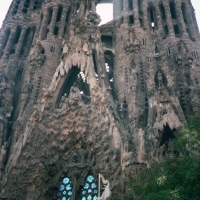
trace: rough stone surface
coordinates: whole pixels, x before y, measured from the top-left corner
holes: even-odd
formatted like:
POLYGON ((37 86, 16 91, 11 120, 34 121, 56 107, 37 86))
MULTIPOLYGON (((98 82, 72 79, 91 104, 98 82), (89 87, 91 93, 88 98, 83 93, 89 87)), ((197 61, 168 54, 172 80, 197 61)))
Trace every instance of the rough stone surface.
MULTIPOLYGON (((193 7, 190 0, 162 0, 158 1, 144 0, 113 0, 114 14, 114 20, 102 26, 98 26, 101 17, 96 14, 96 3, 86 0, 83 5, 77 0, 13 0, 0 32, 0 184, 0 199, 32 200, 57 199, 60 184, 64 177, 70 177, 73 186, 71 200, 81 199, 83 186, 88 175, 93 175, 98 185, 98 174, 102 174, 105 178, 104 182, 109 184, 112 194, 117 195, 122 199, 127 190, 125 183, 130 177, 136 178, 139 171, 145 168, 150 168, 153 161, 161 162, 164 156, 173 156, 173 149, 169 143, 176 135, 175 130, 179 130, 189 115, 196 114, 200 98, 200 36, 193 7)), ((111 2, 104 0, 97 3, 111 2)))

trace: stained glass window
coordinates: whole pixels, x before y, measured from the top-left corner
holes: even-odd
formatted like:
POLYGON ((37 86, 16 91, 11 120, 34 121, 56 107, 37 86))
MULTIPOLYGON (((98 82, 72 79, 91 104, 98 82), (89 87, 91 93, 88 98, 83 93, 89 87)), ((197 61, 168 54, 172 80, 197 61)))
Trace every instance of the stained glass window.
POLYGON ((90 175, 88 176, 87 176, 84 186, 82 190, 82 200, 97 200, 98 191, 94 176, 90 175))
POLYGON ((72 195, 72 184, 71 180, 67 177, 65 177, 62 181, 60 185, 59 190, 57 194, 57 200, 71 200, 72 198, 71 199, 72 195))

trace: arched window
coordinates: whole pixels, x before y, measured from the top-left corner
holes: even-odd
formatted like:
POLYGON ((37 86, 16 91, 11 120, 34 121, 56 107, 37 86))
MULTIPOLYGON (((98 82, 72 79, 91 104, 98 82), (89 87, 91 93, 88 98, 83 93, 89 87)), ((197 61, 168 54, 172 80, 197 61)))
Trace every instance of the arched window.
POLYGON ((97 184, 96 184, 94 176, 90 175, 88 176, 87 177, 85 183, 82 190, 82 196, 81 200, 96 200, 99 198, 97 197, 98 193, 97 184))
POLYGON ((70 179, 71 178, 65 177, 62 181, 60 185, 59 190, 57 194, 57 200, 71 200, 72 198, 72 186, 73 188, 72 183, 70 179))

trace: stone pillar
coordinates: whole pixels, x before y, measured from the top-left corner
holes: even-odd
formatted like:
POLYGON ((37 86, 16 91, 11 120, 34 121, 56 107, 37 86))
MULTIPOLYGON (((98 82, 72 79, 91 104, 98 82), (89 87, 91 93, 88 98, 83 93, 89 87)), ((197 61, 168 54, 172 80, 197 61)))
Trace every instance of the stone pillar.
POLYGON ((173 23, 171 15, 171 13, 169 5, 169 1, 163 0, 163 4, 165 11, 166 16, 166 20, 168 27, 170 37, 171 36, 175 36, 174 30, 173 23))
POLYGON ((120 3, 121 0, 113 0, 113 19, 116 20, 120 19, 121 17, 121 12, 122 14, 120 3))
POLYGON ((50 34, 54 34, 54 31, 56 23, 58 12, 58 6, 54 6, 53 8, 53 12, 50 25, 49 32, 50 34))
POLYGON ((189 31, 192 38, 192 39, 196 40, 197 39, 196 34, 196 33, 193 20, 192 17, 192 8, 189 4, 189 3, 184 4, 186 5, 186 12, 187 16, 188 24, 189 31))
POLYGON ((5 116, 0 113, 0 149, 2 147, 4 142, 5 142, 7 129, 7 118, 5 118, 5 116))
POLYGON ((138 27, 140 25, 139 18, 139 12, 137 0, 133 0, 133 12, 134 18, 134 22, 138 27))
POLYGON ((178 20, 181 30, 181 32, 184 37, 188 37, 188 35, 186 31, 186 27, 183 17, 181 6, 181 1, 179 0, 175 0, 176 7, 175 5, 176 9, 176 11, 178 20))
POLYGON ((68 14, 68 10, 69 8, 68 7, 64 7, 63 10, 61 19, 59 29, 59 36, 62 36, 64 33, 65 26, 67 14, 68 14))
POLYGON ((20 53, 22 48, 26 33, 26 29, 24 27, 21 32, 21 34, 17 45, 16 50, 15 52, 18 57, 20 53))
POLYGON ((19 5, 18 10, 20 12, 22 12, 24 6, 25 0, 21 0, 19 5))
POLYGON ((48 22, 48 12, 46 8, 44 12, 43 11, 44 16, 43 14, 43 20, 41 26, 39 35, 39 39, 42 39, 44 34, 45 34, 47 28, 48 22))
POLYGON ((142 4, 143 12, 143 21, 144 29, 149 29, 149 25, 148 12, 148 2, 146 1, 144 2, 143 0, 143 6, 142 4))
POLYGON ((156 18, 157 23, 156 21, 157 24, 157 28, 160 34, 163 35, 163 28, 162 23, 161 19, 162 21, 159 9, 159 5, 157 3, 155 6, 156 18))
POLYGON ((36 22, 38 22, 36 27, 35 34, 33 40, 34 45, 36 42, 36 40, 39 36, 39 34, 43 20, 44 19, 40 16, 38 21, 36 22))
POLYGON ((128 0, 123 0, 123 11, 124 21, 128 22, 129 20, 129 11, 128 0))
POLYGON ((7 59, 10 53, 10 51, 14 42, 14 40, 16 36, 16 26, 13 30, 12 28, 10 35, 6 46, 4 51, 3 58, 3 59, 7 59))

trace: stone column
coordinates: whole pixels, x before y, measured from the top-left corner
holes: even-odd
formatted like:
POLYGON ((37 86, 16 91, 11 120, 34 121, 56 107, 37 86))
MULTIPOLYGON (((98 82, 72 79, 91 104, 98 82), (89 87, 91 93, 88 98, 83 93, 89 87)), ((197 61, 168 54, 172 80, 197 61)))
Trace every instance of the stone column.
POLYGON ((142 4, 143 12, 143 21, 144 29, 149 29, 149 24, 148 13, 147 8, 148 10, 148 2, 146 1, 144 2, 143 0, 143 6, 142 4))
POLYGON ((192 38, 192 39, 196 40, 197 39, 196 34, 196 33, 192 17, 192 8, 188 3, 184 4, 186 5, 186 12, 187 16, 188 24, 189 31, 192 38))
POLYGON ((21 34, 17 45, 16 50, 15 52, 18 57, 20 53, 22 48, 26 33, 26 29, 24 27, 21 32, 21 34))
POLYGON ((19 5, 18 10, 20 12, 22 12, 24 6, 25 0, 21 0, 19 5))
POLYGON ((174 30, 173 23, 171 15, 171 13, 169 5, 169 1, 163 0, 163 4, 165 11, 166 16, 166 20, 168 27, 170 37, 171 36, 175 36, 174 30))
POLYGON ((181 30, 181 32, 184 37, 188 37, 188 35, 186 31, 186 27, 183 17, 181 6, 181 1, 179 0, 175 0, 176 7, 175 5, 176 9, 176 11, 178 20, 181 30))
POLYGON ((160 34, 162 35, 163 33, 163 28, 162 23, 161 19, 162 21, 159 9, 159 5, 157 3, 155 6, 154 4, 155 8, 156 16, 157 23, 156 21, 157 25, 157 28, 160 34))
POLYGON ((54 31, 56 23, 58 12, 58 6, 57 5, 53 7, 53 13, 50 24, 49 32, 50 34, 54 34, 54 31))
POLYGON ((39 36, 39 34, 43 20, 43 19, 40 15, 39 20, 37 20, 38 23, 37 24, 34 37, 33 40, 34 45, 36 42, 36 40, 39 36))
POLYGON ((14 42, 14 40, 16 36, 16 26, 13 30, 12 28, 10 35, 6 46, 4 51, 3 58, 3 59, 7 59, 10 53, 10 51, 14 42))
POLYGON ((121 17, 121 12, 122 14, 120 3, 121 0, 113 0, 113 19, 116 20, 120 19, 121 17))
POLYGON ((139 18, 139 12, 137 0, 133 0, 133 12, 134 18, 134 22, 138 27, 140 25, 139 18))
POLYGON ((43 20, 41 26, 39 35, 39 39, 42 39, 44 34, 46 31, 48 23, 48 12, 46 8, 45 11, 43 13, 43 20))
POLYGON ((67 13, 68 15, 68 10, 69 8, 68 7, 64 7, 63 10, 61 19, 59 29, 59 36, 62 36, 64 34, 64 30, 66 21, 67 13))
POLYGON ((128 22, 129 20, 129 13, 128 0, 123 0, 123 11, 124 21, 128 22))

